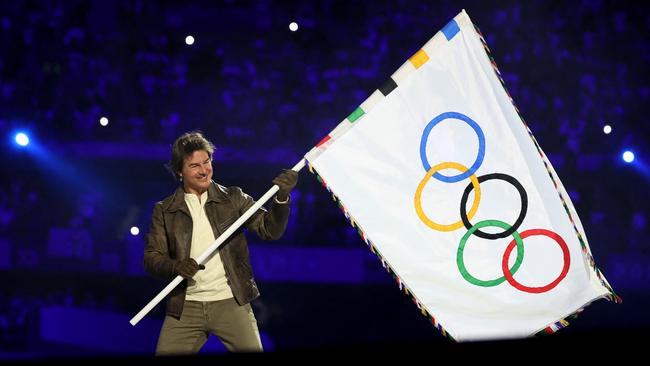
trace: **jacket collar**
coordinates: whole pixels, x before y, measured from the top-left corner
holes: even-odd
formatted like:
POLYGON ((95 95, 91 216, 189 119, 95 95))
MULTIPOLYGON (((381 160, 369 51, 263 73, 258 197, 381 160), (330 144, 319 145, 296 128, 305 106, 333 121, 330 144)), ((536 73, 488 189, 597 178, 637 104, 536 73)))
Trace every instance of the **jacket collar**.
MULTIPOLYGON (((165 210, 171 212, 179 210, 184 212, 189 215, 190 215, 189 211, 185 202, 183 186, 180 184, 170 198, 168 203, 165 208, 165 210)), ((206 203, 210 202, 221 203, 228 201, 223 187, 212 181, 208 189, 208 197, 206 203)))

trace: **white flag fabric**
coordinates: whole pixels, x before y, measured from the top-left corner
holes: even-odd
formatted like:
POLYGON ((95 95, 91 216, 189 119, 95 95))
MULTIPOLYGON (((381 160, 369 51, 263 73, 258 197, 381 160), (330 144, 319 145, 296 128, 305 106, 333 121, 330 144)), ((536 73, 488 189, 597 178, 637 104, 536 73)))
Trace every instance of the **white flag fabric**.
POLYGON ((344 212, 404 291, 413 297, 415 303, 444 334, 458 341, 519 338, 543 332, 550 333, 567 325, 566 318, 573 315, 598 298, 616 299, 616 295, 594 263, 583 228, 568 195, 553 168, 522 119, 507 92, 482 37, 463 10, 393 74, 391 78, 306 155, 310 168, 332 193, 344 212))

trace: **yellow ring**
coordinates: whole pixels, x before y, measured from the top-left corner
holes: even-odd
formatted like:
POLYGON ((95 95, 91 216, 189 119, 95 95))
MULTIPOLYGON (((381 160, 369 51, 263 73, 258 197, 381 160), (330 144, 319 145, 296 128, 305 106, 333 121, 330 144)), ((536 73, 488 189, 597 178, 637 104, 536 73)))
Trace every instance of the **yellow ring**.
MULTIPOLYGON (((426 225, 435 230, 440 231, 452 231, 464 226, 462 220, 449 225, 439 224, 434 222, 427 217, 422 208, 421 203, 421 194, 429 179, 437 172, 443 169, 450 168, 458 170, 462 173, 466 172, 468 168, 461 164, 453 162, 446 162, 435 165, 431 168, 419 184, 415 194, 414 200, 416 212, 418 216, 426 225)), ((470 175, 471 184, 473 185, 475 193, 473 204, 468 214, 468 220, 471 220, 478 208, 481 194, 479 182, 475 174, 470 175)))

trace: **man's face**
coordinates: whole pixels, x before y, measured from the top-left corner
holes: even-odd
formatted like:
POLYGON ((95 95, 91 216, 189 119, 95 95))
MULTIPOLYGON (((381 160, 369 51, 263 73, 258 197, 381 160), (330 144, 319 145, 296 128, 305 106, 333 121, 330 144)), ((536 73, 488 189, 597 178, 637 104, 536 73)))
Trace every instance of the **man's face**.
POLYGON ((207 152, 203 150, 194 151, 191 156, 185 157, 181 173, 185 189, 187 193, 201 194, 207 190, 212 179, 213 171, 210 158, 207 152))

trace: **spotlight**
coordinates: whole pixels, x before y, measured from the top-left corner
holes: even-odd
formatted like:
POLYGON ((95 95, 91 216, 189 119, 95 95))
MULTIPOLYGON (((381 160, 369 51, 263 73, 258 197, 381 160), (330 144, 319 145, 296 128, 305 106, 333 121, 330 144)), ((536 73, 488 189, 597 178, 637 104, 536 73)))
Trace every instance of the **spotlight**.
POLYGON ((104 117, 101 117, 100 120, 100 125, 103 126, 107 126, 109 122, 108 118, 104 117))
POLYGON ((298 30, 298 24, 295 22, 291 22, 289 26, 289 29, 294 32, 298 30))
POLYGON ((20 146, 27 146, 29 143, 29 137, 24 133, 20 132, 15 135, 15 142, 20 146))
POLYGON ((612 131, 612 127, 609 125, 605 125, 603 128, 603 132, 606 134, 610 134, 612 131))
POLYGON ((185 43, 188 45, 193 45, 195 40, 193 36, 189 35, 185 38, 185 43))
POLYGON ((133 236, 137 236, 139 233, 140 232, 138 227, 134 226, 132 228, 131 226, 130 232, 133 236))
POLYGON ((626 150, 622 155, 622 159, 627 163, 631 163, 634 161, 635 157, 634 153, 632 151, 628 150, 626 150))

